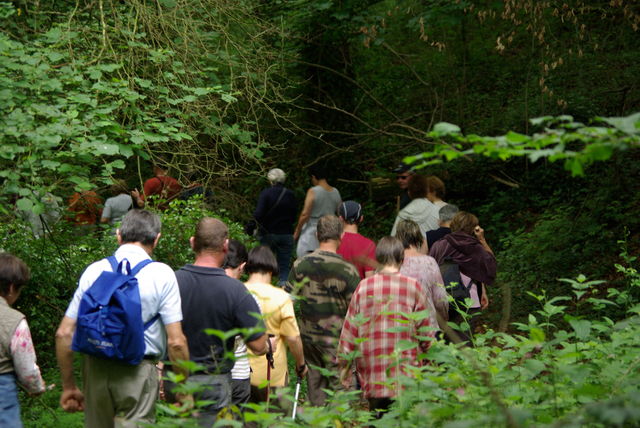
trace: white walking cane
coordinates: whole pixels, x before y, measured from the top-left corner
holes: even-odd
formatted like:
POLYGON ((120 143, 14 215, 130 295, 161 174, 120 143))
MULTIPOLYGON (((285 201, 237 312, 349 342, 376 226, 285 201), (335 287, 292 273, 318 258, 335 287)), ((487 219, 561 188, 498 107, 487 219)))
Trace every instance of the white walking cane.
POLYGON ((292 420, 295 420, 298 401, 301 383, 301 378, 299 375, 296 384, 295 394, 294 403, 292 414, 292 420))
POLYGON ((296 416, 297 407, 299 396, 300 388, 304 372, 306 367, 306 363, 304 363, 299 367, 297 369, 297 377, 295 395, 294 400, 294 404, 292 414, 292 420, 295 420, 296 416))

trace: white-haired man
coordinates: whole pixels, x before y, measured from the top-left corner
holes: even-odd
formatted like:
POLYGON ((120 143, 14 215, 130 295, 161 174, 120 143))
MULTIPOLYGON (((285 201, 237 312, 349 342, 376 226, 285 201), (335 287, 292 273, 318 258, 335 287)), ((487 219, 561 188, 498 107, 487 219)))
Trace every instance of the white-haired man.
POLYGON ((279 284, 283 285, 287 280, 290 268, 290 264, 294 241, 293 234, 293 224, 295 223, 297 210, 295 197, 292 191, 283 186, 286 178, 284 171, 275 167, 268 172, 267 177, 271 186, 263 190, 260 194, 254 214, 260 236, 261 244, 269 246, 276 256, 279 269, 279 284))

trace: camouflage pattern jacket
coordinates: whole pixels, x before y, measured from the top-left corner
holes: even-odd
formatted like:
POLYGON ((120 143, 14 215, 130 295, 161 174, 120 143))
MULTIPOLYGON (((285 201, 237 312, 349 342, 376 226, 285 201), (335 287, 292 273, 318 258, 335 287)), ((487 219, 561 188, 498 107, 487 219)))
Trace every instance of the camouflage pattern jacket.
POLYGON ((360 278, 357 268, 337 254, 319 249, 295 261, 289 275, 287 290, 300 300, 298 321, 302 339, 304 344, 313 344, 317 346, 335 348, 337 344, 352 295, 360 282, 360 278))

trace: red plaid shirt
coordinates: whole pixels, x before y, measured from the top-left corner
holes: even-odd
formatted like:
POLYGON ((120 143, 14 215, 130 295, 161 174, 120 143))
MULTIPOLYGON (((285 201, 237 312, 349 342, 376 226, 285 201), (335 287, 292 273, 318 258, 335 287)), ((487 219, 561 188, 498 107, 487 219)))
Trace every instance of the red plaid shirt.
POLYGON ((429 348, 431 341, 420 342, 415 335, 434 337, 435 331, 422 331, 418 333, 419 328, 430 325, 428 315, 417 321, 407 322, 407 317, 398 314, 422 311, 427 309, 426 293, 417 281, 399 274, 379 273, 360 282, 352 297, 340 338, 339 348, 340 354, 347 354, 356 350, 361 353, 356 359, 356 371, 366 398, 396 397, 399 386, 396 377, 401 373, 407 374, 403 367, 409 365, 417 366, 421 364, 417 359, 418 352, 429 348), (398 356, 393 356, 396 345, 401 341, 419 342, 420 347, 399 352, 398 356))

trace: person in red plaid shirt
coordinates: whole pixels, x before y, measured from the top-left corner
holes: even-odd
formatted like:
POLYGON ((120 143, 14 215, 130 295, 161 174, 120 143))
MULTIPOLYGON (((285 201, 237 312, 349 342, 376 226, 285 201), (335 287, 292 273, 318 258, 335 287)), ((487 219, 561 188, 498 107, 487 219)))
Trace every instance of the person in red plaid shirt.
POLYGON ((364 397, 368 399, 370 409, 378 412, 377 417, 390 406, 400 389, 399 376, 408 374, 404 367, 421 365, 417 355, 428 349, 431 343, 429 338, 435 336, 437 326, 430 326, 426 293, 421 284, 414 279, 400 275, 399 271, 404 257, 403 243, 395 237, 387 236, 378 242, 375 254, 380 267, 376 274, 361 281, 351 299, 339 343, 339 353, 342 382, 347 389, 352 385, 352 371, 346 358, 347 354, 358 351, 355 370, 363 390, 364 397), (401 341, 412 341, 416 343, 415 347, 401 351, 399 357, 393 356, 396 345, 401 341), (425 310, 425 315, 418 320, 407 323, 407 319, 399 313, 413 313, 425 310))

